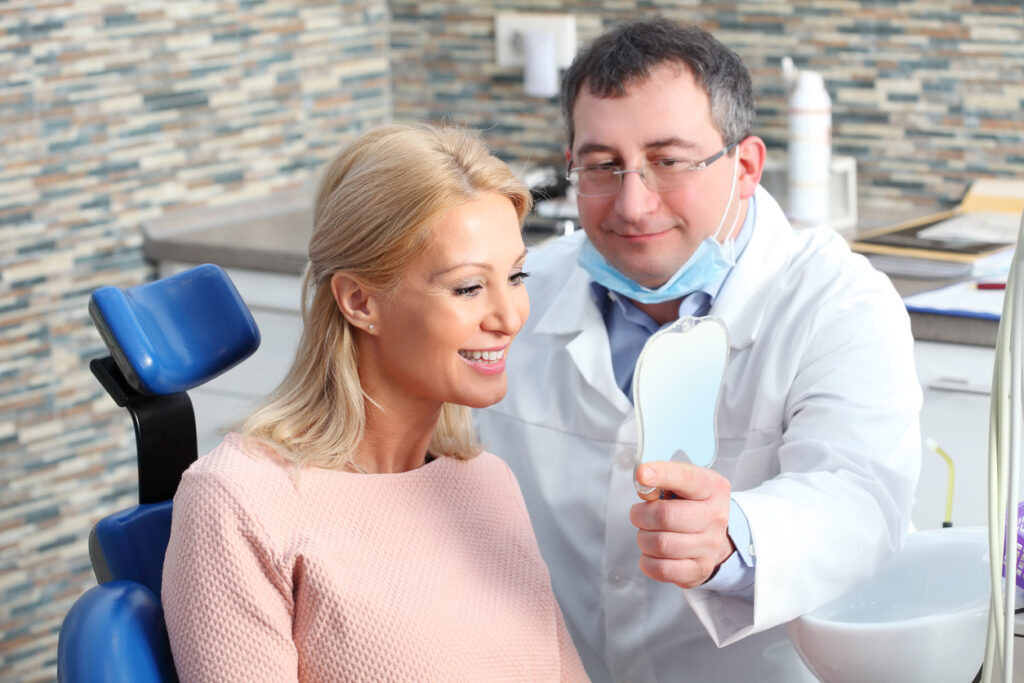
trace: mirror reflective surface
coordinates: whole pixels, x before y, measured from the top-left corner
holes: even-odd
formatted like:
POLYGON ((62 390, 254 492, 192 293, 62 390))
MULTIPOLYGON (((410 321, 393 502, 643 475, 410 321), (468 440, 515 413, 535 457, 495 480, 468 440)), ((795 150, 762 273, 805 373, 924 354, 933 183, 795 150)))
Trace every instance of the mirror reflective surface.
MULTIPOLYGON (((714 317, 686 317, 653 335, 646 343, 637 361, 633 383, 633 397, 639 432, 639 453, 637 467, 644 462, 672 459, 708 468, 716 456, 716 437, 715 418, 728 358, 728 333, 724 322, 714 317)), ((637 484, 634 471, 634 483, 639 491, 647 494, 652 490, 637 484)))

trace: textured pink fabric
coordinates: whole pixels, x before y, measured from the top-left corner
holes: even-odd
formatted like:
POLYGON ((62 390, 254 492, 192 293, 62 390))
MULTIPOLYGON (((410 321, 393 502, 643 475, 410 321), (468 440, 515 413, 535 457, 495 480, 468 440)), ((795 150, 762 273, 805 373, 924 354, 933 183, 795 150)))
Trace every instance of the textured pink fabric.
POLYGON ((515 479, 502 460, 486 453, 466 462, 442 457, 414 471, 374 476, 306 467, 296 478, 293 466, 269 454, 254 455, 261 447, 232 433, 215 451, 199 460, 186 473, 175 497, 171 537, 164 565, 162 600, 175 663, 182 681, 524 681, 587 680, 565 628, 515 479))

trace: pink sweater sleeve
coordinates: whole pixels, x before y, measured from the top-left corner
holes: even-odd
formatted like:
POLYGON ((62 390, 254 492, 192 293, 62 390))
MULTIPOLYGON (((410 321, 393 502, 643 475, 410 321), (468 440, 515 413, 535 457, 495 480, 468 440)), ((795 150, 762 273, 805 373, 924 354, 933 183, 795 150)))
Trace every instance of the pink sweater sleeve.
POLYGON ((590 679, 587 677, 577 650, 566 627, 560 608, 556 604, 556 612, 558 632, 558 640, 561 662, 561 680, 565 683, 589 683, 590 679))
POLYGON ((282 576, 268 543, 269 535, 215 477, 204 472, 187 472, 174 499, 172 529, 163 571, 162 601, 173 655, 180 681, 297 681, 297 653, 292 638, 293 606, 290 576, 282 576))
MULTIPOLYGON (((567 629, 561 609, 556 600, 554 606, 557 623, 557 635, 561 667, 560 676, 562 683, 589 683, 590 680, 586 674, 577 650, 567 629)), ((500 461, 510 481, 513 489, 516 493, 515 500, 521 516, 529 522, 529 516, 523 495, 513 472, 507 464, 500 461)), ((537 555, 541 555, 535 536, 533 542, 537 555)))

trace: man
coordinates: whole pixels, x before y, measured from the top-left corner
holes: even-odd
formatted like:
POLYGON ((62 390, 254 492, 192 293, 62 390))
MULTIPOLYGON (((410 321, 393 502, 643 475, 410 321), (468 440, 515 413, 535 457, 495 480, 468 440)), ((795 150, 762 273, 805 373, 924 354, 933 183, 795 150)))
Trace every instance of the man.
POLYGON ((564 614, 588 672, 595 681, 813 681, 794 653, 782 624, 829 601, 871 576, 905 539, 921 456, 917 417, 921 402, 907 314, 890 283, 829 228, 793 232, 777 203, 759 185, 766 145, 751 133, 754 109, 750 75, 737 56, 703 30, 657 18, 616 27, 580 54, 563 77, 563 106, 569 134, 568 165, 577 190, 582 231, 531 252, 527 265, 533 314, 509 356, 510 392, 504 401, 477 415, 484 444, 507 459, 520 482, 564 614), (633 483, 638 437, 631 396, 633 367, 644 343, 657 329, 685 315, 715 315, 727 324, 730 341, 729 362, 717 414, 717 458, 710 470, 675 461, 643 465, 635 472, 639 482, 666 492, 661 499, 639 501, 633 483))

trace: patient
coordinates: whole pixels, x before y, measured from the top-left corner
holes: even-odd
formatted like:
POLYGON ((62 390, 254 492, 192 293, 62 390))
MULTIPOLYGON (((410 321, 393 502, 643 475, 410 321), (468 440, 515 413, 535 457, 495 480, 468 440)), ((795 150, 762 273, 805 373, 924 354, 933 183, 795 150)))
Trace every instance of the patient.
POLYGON ((528 312, 521 224, 530 206, 529 192, 475 135, 449 128, 388 126, 370 131, 343 149, 327 166, 319 188, 302 294, 303 332, 293 365, 277 390, 212 452, 188 469, 175 496, 172 530, 164 566, 162 600, 175 663, 182 681, 434 681, 438 680, 547 681, 587 679, 566 630, 515 479, 505 464, 476 443, 468 408, 491 405, 506 395, 505 357, 528 312))

